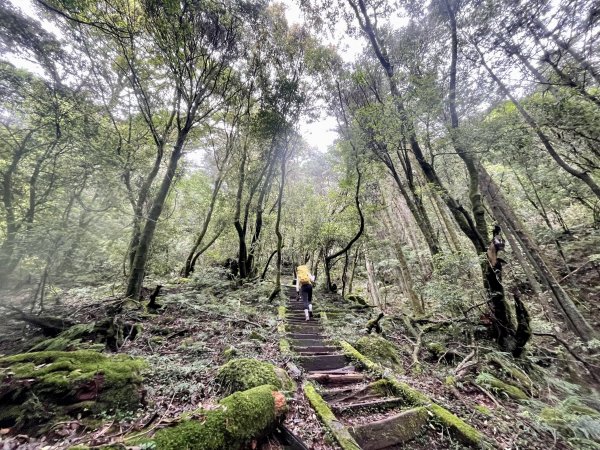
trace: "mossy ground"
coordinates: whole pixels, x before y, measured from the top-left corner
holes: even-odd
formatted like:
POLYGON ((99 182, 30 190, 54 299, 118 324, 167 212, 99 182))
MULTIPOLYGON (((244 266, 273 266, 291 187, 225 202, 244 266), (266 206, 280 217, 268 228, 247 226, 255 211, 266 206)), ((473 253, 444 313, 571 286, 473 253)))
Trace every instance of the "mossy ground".
POLYGON ((82 350, 73 352, 51 351, 26 353, 0 358, 0 375, 3 387, 0 393, 0 402, 3 412, 0 417, 0 422, 5 426, 13 426, 20 428, 38 425, 55 417, 67 416, 84 412, 95 414, 104 413, 108 411, 130 411, 138 408, 143 397, 143 391, 141 371, 145 366, 145 361, 124 355, 107 355, 94 351, 82 350))

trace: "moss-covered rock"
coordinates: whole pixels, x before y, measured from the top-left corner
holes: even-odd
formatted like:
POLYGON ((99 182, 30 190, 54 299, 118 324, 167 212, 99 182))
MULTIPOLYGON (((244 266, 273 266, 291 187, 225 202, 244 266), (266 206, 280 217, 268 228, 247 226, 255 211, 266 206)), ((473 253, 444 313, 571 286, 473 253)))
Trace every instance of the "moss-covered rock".
POLYGON ((401 360, 395 345, 382 337, 369 335, 361 337, 355 344, 356 349, 364 355, 371 359, 384 365, 400 366, 401 360))
POLYGON ((436 342, 430 342, 426 344, 426 346, 427 350, 436 358, 442 355, 446 352, 446 348, 442 343, 436 342))
POLYGON ((93 351, 82 350, 73 352, 49 351, 28 353, 0 358, 0 408, 3 412, 0 418, 0 424, 4 426, 29 427, 38 428, 53 417, 75 415, 83 413, 98 413, 113 410, 131 410, 138 407, 143 398, 142 379, 140 371, 146 364, 141 360, 120 355, 109 356, 93 351))
POLYGON ((368 306, 367 302, 366 301, 363 296, 356 294, 347 294, 345 297, 346 300, 360 306, 368 306))
POLYGON ((210 450, 239 449, 250 443, 252 439, 262 434, 275 424, 276 419, 285 409, 285 399, 282 394, 278 393, 274 386, 264 385, 241 392, 237 392, 221 400, 217 408, 209 410, 198 410, 174 427, 161 430, 154 435, 157 450, 210 450))
POLYGON ((239 391, 244 391, 248 389, 267 384, 272 385, 279 389, 288 390, 293 390, 294 383, 284 370, 278 368, 271 364, 253 359, 244 358, 240 359, 233 359, 221 367, 218 372, 216 380, 224 392, 228 394, 239 391))

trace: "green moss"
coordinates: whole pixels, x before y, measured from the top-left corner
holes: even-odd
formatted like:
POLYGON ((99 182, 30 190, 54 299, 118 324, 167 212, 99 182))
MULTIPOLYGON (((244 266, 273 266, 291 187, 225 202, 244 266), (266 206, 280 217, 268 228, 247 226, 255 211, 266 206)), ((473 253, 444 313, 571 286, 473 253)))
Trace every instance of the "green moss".
POLYGON ((287 355, 291 354, 291 349, 289 341, 286 339, 280 339, 279 344, 280 351, 283 355, 287 355))
POLYGON ((456 386, 456 379, 454 376, 448 375, 450 376, 446 376, 445 380, 445 384, 449 386, 456 386))
POLYGON ((93 413, 104 412, 111 409, 132 409, 137 408, 142 395, 140 370, 145 366, 144 361, 121 355, 109 356, 97 352, 81 350, 72 352, 48 351, 21 354, 0 358, 0 380, 5 387, 0 403, 0 410, 10 410, 12 405, 24 405, 34 401, 44 406, 32 408, 37 414, 27 414, 27 417, 3 417, 6 422, 15 422, 20 425, 33 422, 40 423, 53 417, 82 411, 76 406, 92 401, 93 408, 88 408, 93 413), (45 418, 36 415, 43 412, 47 413, 45 418))
POLYGON ((368 305, 366 301, 363 296, 356 294, 349 294, 345 296, 346 300, 357 304, 361 306, 366 306, 368 305))
POLYGON ((349 358, 356 362, 362 367, 368 370, 376 372, 381 372, 381 366, 375 363, 367 358, 358 351, 350 344, 344 341, 340 341, 339 344, 342 348, 343 353, 349 358))
POLYGON ((446 347, 442 344, 438 342, 431 342, 426 344, 426 347, 429 352, 433 355, 437 357, 440 356, 446 352, 446 347))
POLYGON ((306 383, 304 386, 304 392, 311 405, 322 422, 333 435, 340 446, 344 450, 360 450, 361 448, 350 434, 345 426, 337 420, 335 416, 327 404, 310 383, 306 383))
POLYGON ((238 352, 236 348, 232 346, 230 346, 223 351, 223 355, 227 361, 237 356, 238 352))
POLYGON ((370 335, 361 337, 355 344, 356 349, 368 358, 373 360, 382 364, 388 364, 394 366, 400 365, 401 361, 397 349, 394 344, 383 338, 378 336, 372 336, 370 335))
POLYGON ((328 317, 326 313, 326 312, 322 311, 324 312, 320 312, 321 323, 324 324, 326 324, 328 321, 328 317))
POLYGON ((194 413, 192 418, 185 420, 176 426, 158 431, 154 437, 157 450, 210 450, 239 449, 246 445, 254 438, 268 429, 275 422, 277 411, 273 391, 277 390, 274 386, 263 385, 241 392, 237 392, 221 400, 218 407, 209 411, 199 410, 194 413))
POLYGON ((521 386, 530 391, 533 387, 532 381, 527 374, 520 369, 511 361, 507 358, 499 355, 495 353, 490 354, 487 359, 499 366, 505 374, 518 382, 521 386))
MULTIPOLYGON (((89 324, 77 324, 69 328, 53 338, 47 339, 37 344, 30 349, 29 352, 48 351, 63 351, 71 349, 81 349, 92 344, 84 344, 80 341, 86 337, 89 336, 93 333, 95 324, 93 322, 89 324)), ((104 349, 104 344, 100 344, 100 348, 104 349)))
POLYGON ((257 340, 261 342, 265 342, 266 341, 265 337, 261 335, 261 334, 254 330, 253 330, 248 337, 248 339, 253 340, 257 340))
POLYGON ((491 410, 487 407, 483 405, 477 404, 479 405, 474 406, 474 409, 480 413, 486 416, 490 417, 492 414, 491 410))
POLYGON ((278 309, 278 318, 282 320, 285 320, 286 312, 286 307, 284 306, 279 306, 278 309))
POLYGON ((386 397, 395 395, 395 391, 394 387, 392 383, 385 379, 381 379, 374 382, 370 383, 369 390, 378 395, 386 397))
POLYGON ((291 380, 285 371, 275 371, 276 367, 271 364, 253 359, 244 358, 242 359, 233 359, 221 367, 217 375, 216 381, 226 393, 231 393, 239 391, 244 391, 251 388, 267 384, 275 386, 279 389, 285 389, 286 386, 290 386, 291 380))
POLYGON ((483 437, 481 433, 471 426, 469 425, 446 409, 436 404, 431 404, 426 406, 428 410, 432 413, 437 421, 447 428, 461 441, 466 444, 480 446, 483 441, 483 437))
POLYGON ((518 400, 524 400, 528 399, 527 394, 517 387, 504 382, 498 379, 492 375, 488 373, 483 372, 479 374, 476 380, 476 383, 486 387, 499 394, 504 394, 513 399, 518 400))

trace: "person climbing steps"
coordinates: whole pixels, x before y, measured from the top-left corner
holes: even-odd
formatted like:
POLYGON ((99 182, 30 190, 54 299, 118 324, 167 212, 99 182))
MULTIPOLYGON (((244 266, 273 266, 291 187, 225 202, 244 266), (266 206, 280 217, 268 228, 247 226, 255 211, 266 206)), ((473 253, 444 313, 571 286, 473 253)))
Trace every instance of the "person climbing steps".
POLYGON ((296 280, 296 289, 297 297, 301 296, 304 304, 305 321, 309 321, 313 315, 312 310, 312 300, 313 282, 315 281, 315 277, 309 272, 309 268, 305 264, 297 267, 296 271, 297 275, 296 280))

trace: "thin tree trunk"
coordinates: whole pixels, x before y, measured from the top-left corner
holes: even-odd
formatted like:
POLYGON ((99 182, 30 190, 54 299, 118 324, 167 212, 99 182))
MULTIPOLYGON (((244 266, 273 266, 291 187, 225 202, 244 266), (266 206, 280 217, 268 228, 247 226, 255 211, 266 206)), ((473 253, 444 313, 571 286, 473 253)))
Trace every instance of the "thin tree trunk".
POLYGON ((532 289, 533 293, 538 296, 542 293, 541 287, 534 274, 530 266, 526 260, 520 248, 514 235, 514 231, 509 227, 504 227, 504 234, 506 237, 512 251, 519 264, 522 268, 532 289))
POLYGON ((373 265, 367 254, 365 252, 365 262, 368 279, 368 283, 369 291, 374 306, 380 306, 381 302, 375 274, 374 270, 373 265))
POLYGON ((355 273, 356 268, 358 261, 360 248, 360 244, 355 250, 355 254, 352 263, 349 280, 348 285, 348 293, 351 294, 353 290, 353 284, 355 273))
MULTIPOLYGON (((390 236, 392 240, 395 253, 394 253, 399 263, 401 276, 402 278, 404 290, 412 306, 413 310, 416 315, 421 315, 424 313, 422 305, 418 296, 414 289, 414 282, 408 266, 404 252, 398 240, 394 238, 395 232, 390 236)), ((389 204, 385 206, 385 210, 382 216, 388 230, 395 230, 396 228, 391 220, 390 208, 389 204)))
POLYGON ((195 261, 198 259, 194 257, 196 251, 201 244, 208 230, 214 209, 223 180, 224 176, 226 160, 223 163, 223 167, 217 178, 212 194, 210 202, 201 230, 187 258, 183 272, 183 277, 188 277, 190 273, 194 271, 195 261))

